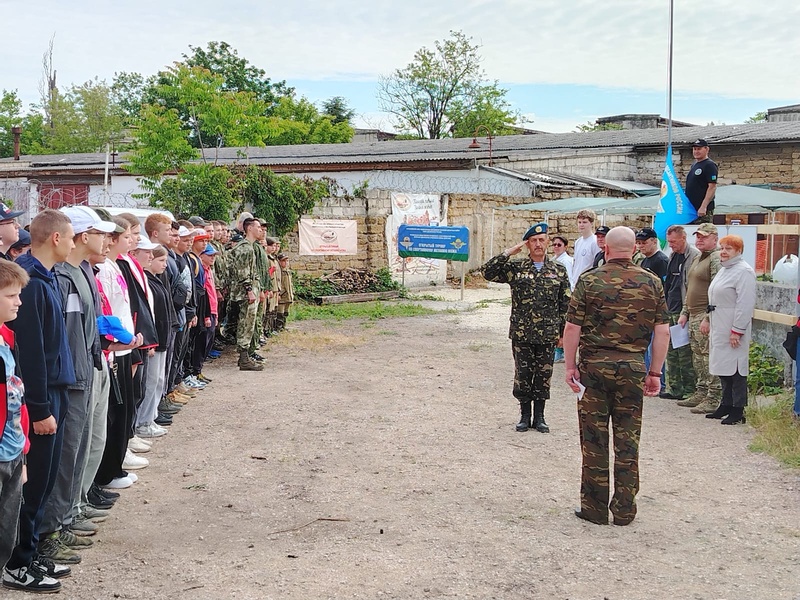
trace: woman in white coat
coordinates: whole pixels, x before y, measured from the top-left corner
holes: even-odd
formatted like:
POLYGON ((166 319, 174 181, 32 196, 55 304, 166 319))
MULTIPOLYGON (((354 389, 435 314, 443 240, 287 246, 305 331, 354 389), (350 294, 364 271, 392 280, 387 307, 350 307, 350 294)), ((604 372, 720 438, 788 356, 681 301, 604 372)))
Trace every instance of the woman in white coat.
POLYGON ((719 376, 722 384, 722 401, 716 411, 705 416, 712 419, 723 419, 722 424, 731 425, 745 422, 744 409, 747 404, 747 392, 748 358, 751 335, 751 324, 755 306, 756 292, 756 278, 753 268, 742 259, 743 239, 735 235, 728 235, 719 240, 720 248, 721 269, 711 283, 708 291, 709 301, 709 311, 701 326, 701 332, 709 336, 709 370, 711 374, 719 376))

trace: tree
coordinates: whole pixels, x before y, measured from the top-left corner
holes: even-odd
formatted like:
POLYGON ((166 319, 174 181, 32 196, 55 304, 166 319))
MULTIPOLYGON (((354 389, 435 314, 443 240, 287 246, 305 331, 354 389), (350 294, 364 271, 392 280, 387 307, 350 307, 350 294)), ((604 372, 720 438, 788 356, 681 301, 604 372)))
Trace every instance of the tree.
POLYGON ((767 112, 765 111, 760 111, 746 120, 745 123, 750 124, 755 123, 766 122, 768 117, 767 112))
POLYGON ((156 84, 155 75, 147 78, 136 72, 121 72, 115 74, 110 88, 112 101, 119 111, 127 127, 132 125, 139 117, 148 90, 156 84))
POLYGON ((622 130, 623 126, 618 123, 602 123, 587 121, 587 124, 580 124, 576 125, 576 132, 610 131, 615 130, 622 130))
POLYGON ((265 71, 253 65, 246 59, 238 56, 238 52, 227 43, 213 41, 208 43, 206 49, 190 46, 191 54, 184 54, 184 64, 190 67, 201 67, 216 75, 222 76, 223 82, 223 89, 236 92, 251 92, 257 100, 264 103, 268 113, 278 104, 280 98, 294 95, 294 88, 287 86, 285 81, 273 83, 266 75, 265 71))
POLYGON ((3 89, 0 98, 0 157, 8 157, 13 155, 13 140, 12 127, 22 124, 21 110, 22 104, 15 91, 8 91, 3 89))
POLYGON ((264 141, 267 145, 308 144, 344 143, 351 141, 354 131, 347 121, 336 123, 330 115, 320 113, 314 105, 305 98, 296 99, 290 95, 282 98, 269 120, 272 128, 272 135, 264 141))
POLYGON ((191 215, 202 215, 208 219, 229 220, 234 198, 229 185, 230 173, 227 169, 206 164, 186 164, 183 171, 173 178, 164 179, 150 198, 150 205, 166 209, 176 215, 186 216, 191 215))
POLYGON ((323 115, 330 116, 333 124, 346 123, 352 126, 352 121, 356 114, 355 110, 350 108, 346 99, 341 96, 335 96, 323 102, 323 115))
MULTIPOLYGON (((464 123, 473 110, 486 114, 489 105, 495 118, 504 111, 511 115, 505 97, 505 91, 486 81, 485 74, 480 65, 479 47, 460 31, 451 31, 449 40, 435 42, 435 49, 422 48, 416 52, 412 61, 405 68, 395 70, 391 75, 381 78, 377 96, 381 109, 394 116, 399 129, 416 133, 419 138, 437 139, 449 136, 459 127, 458 122, 464 123)), ((462 133, 469 126, 465 124, 459 129, 462 133)), ((474 121, 479 117, 470 115, 470 119, 474 121)))
POLYGON ((510 104, 505 98, 506 90, 499 88, 498 81, 488 85, 483 85, 478 88, 474 97, 465 103, 461 99, 454 102, 451 113, 453 121, 452 134, 455 138, 472 137, 479 126, 484 125, 494 136, 511 135, 517 132, 512 127, 521 121, 521 114, 512 108, 510 104))

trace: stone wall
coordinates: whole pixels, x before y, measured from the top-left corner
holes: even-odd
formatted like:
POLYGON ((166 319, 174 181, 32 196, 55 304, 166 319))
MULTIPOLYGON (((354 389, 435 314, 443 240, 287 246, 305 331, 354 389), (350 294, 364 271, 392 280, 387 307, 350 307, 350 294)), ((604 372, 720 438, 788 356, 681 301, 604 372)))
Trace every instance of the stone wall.
POLYGON ((608 150, 596 150, 566 149, 546 154, 511 156, 508 163, 504 163, 502 166, 524 172, 529 171, 547 171, 616 180, 634 180, 637 175, 637 157, 630 148, 616 148, 608 150))
POLYGON ((375 270, 387 266, 388 259, 386 250, 385 231, 386 216, 391 213, 391 192, 387 190, 368 189, 364 198, 326 198, 315 208, 310 216, 314 218, 353 219, 357 221, 358 243, 358 254, 351 256, 298 256, 299 246, 297 227, 286 236, 288 251, 292 259, 292 267, 296 272, 316 276, 322 275, 346 268, 351 268, 375 270))

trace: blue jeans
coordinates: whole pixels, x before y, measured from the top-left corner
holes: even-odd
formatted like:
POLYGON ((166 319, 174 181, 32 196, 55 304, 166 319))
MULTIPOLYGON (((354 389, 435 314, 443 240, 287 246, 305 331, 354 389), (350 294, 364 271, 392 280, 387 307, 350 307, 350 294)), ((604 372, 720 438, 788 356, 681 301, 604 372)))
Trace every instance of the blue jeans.
POLYGON ((798 364, 800 364, 800 338, 798 338, 797 347, 798 354, 796 355, 797 359, 795 363, 795 400, 793 408, 793 411, 796 416, 800 417, 800 374, 798 371, 798 364))

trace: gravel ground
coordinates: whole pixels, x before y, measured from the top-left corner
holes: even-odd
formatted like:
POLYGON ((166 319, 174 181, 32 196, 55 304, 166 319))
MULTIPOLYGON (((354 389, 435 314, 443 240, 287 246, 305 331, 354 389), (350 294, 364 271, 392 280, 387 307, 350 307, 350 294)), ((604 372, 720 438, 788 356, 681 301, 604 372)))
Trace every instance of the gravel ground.
MULTIPOLYGON (((641 449, 641 487, 638 518, 630 527, 596 526, 576 519, 571 512, 578 503, 580 459, 575 398, 563 381, 563 365, 556 365, 547 415, 552 434, 516 433, 517 405, 510 393, 513 369, 507 333, 509 308, 507 288, 468 290, 463 304, 456 289, 428 290, 448 301, 424 300, 424 304, 452 310, 424 317, 361 321, 297 323, 268 349, 266 371, 240 374, 230 353, 206 369, 214 383, 178 415, 169 435, 157 441, 138 483, 124 495, 71 579, 65 580, 63 596, 78 599, 243 598, 252 599, 383 598, 566 599, 800 599, 800 476, 746 449, 753 433, 747 426, 722 427, 660 398, 646 398, 641 449)), ((20 594, 0 591, 0 599, 20 594)))

